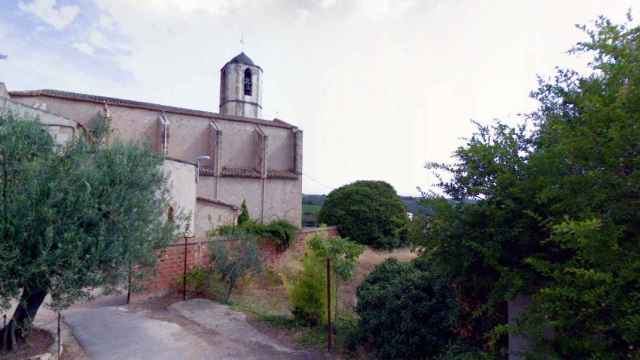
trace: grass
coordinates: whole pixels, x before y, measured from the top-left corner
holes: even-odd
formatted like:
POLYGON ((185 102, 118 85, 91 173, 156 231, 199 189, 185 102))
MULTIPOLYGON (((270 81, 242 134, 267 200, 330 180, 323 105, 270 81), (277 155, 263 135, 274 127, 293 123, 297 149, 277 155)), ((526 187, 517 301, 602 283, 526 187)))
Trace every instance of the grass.
POLYGON ((321 205, 309 204, 304 204, 302 205, 303 213, 308 213, 317 214, 320 210, 322 206, 321 205))
MULTIPOLYGON (((295 342, 304 347, 308 347, 320 349, 325 347, 327 342, 327 329, 326 325, 316 326, 309 326, 303 322, 291 316, 283 315, 274 315, 264 314, 258 316, 257 319, 269 327, 286 331, 292 336, 295 342)), ((357 326, 357 319, 351 315, 339 317, 337 322, 333 324, 333 339, 334 349, 338 352, 343 352, 347 350, 347 345, 357 326)))
MULTIPOLYGON (((232 294, 230 306, 234 309, 246 313, 267 332, 274 332, 305 348, 323 351, 326 346, 326 326, 311 327, 293 317, 289 309, 288 296, 286 288, 286 279, 299 270, 303 251, 296 252, 290 249, 276 267, 267 270, 261 274, 244 283, 232 294)), ((399 249, 392 251, 378 251, 370 249, 366 249, 359 259, 353 278, 346 282, 341 282, 338 295, 339 305, 338 319, 334 324, 334 351, 341 353, 348 353, 349 342, 357 327, 357 318, 354 312, 357 288, 371 271, 379 264, 389 258, 396 258, 401 261, 409 261, 418 256, 407 249, 399 249)))

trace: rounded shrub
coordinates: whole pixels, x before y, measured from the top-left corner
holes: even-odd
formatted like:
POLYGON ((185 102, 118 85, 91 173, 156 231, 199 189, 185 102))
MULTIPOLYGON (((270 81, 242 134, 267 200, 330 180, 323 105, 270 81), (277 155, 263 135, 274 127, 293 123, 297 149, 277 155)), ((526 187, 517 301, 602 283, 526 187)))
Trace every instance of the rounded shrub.
POLYGON ((413 262, 403 263, 392 258, 377 266, 367 277, 357 291, 358 304, 356 310, 360 318, 359 327, 359 340, 370 347, 378 357, 384 359, 426 359, 435 357, 446 351, 449 345, 454 339, 453 331, 457 314, 456 306, 448 287, 433 277, 428 271, 424 271, 422 263, 419 269, 413 262))
POLYGON ((402 246, 407 243, 407 230, 408 220, 406 208, 391 185, 382 181, 358 181, 334 190, 327 197, 319 213, 319 222, 336 226, 341 235, 359 243, 377 248, 389 249, 402 246))

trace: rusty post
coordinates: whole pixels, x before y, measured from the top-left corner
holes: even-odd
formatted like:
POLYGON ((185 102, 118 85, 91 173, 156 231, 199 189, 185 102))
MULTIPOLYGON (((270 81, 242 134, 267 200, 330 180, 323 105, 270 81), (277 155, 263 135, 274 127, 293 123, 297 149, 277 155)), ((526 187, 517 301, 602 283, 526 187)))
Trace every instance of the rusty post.
POLYGON ((326 276, 327 282, 326 280, 327 296, 327 351, 331 352, 332 346, 332 336, 331 313, 331 263, 330 258, 326 258, 326 276))
POLYGON ((126 302, 128 306, 130 303, 131 294, 132 278, 132 268, 131 264, 129 264, 128 277, 128 285, 127 298, 126 302))
POLYGON ((187 295, 186 296, 187 286, 186 276, 187 270, 187 238, 185 235, 184 240, 184 257, 183 278, 183 301, 186 301, 187 295))
POLYGON ((60 359, 62 351, 61 336, 61 314, 58 310, 57 329, 57 349, 58 359, 60 359))

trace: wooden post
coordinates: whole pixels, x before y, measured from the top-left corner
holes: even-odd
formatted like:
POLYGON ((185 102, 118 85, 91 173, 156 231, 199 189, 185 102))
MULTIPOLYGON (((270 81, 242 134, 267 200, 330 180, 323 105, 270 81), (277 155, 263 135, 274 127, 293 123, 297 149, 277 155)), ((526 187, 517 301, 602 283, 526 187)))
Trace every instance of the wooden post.
POLYGON ((330 258, 326 258, 326 274, 327 304, 327 351, 331 352, 332 344, 332 337, 331 314, 331 263, 330 258))
POLYGON ((61 336, 61 314, 62 313, 58 312, 57 327, 57 349, 58 359, 60 359, 62 351, 61 336))
POLYGON ((126 301, 127 305, 130 304, 131 291, 132 281, 132 267, 130 263, 129 265, 128 280, 128 284, 127 299, 126 301))
POLYGON ((183 301, 186 301, 187 295, 186 296, 187 286, 186 282, 187 264, 187 236, 185 236, 184 239, 184 259, 183 278, 183 301))

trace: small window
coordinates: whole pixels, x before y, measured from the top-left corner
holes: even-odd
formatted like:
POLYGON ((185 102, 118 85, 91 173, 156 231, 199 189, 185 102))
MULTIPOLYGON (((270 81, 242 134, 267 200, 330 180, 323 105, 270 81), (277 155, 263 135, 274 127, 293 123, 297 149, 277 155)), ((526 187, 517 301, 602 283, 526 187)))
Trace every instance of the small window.
POLYGON ((244 73, 244 95, 248 96, 252 96, 252 75, 251 70, 247 68, 244 73))

